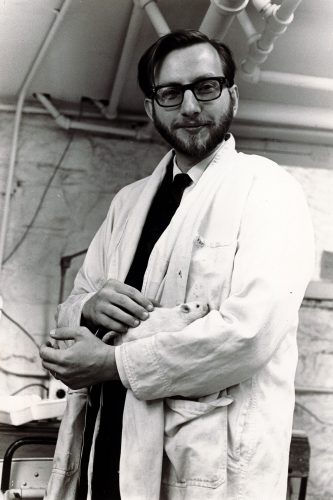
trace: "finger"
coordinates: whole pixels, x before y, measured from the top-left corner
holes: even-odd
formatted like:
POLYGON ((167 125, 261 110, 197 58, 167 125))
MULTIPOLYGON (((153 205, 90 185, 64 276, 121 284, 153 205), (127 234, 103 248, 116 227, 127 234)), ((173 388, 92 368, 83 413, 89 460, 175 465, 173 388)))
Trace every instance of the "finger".
POLYGON ((43 361, 57 364, 62 360, 63 356, 63 354, 61 350, 50 347, 45 344, 40 347, 40 356, 43 361))
POLYGON ((113 320, 127 327, 134 327, 139 325, 140 320, 144 320, 148 318, 149 314, 146 310, 142 308, 138 309, 140 306, 133 307, 134 302, 128 303, 126 307, 123 304, 126 302, 132 300, 126 298, 126 300, 119 300, 119 304, 105 304, 103 310, 103 314, 107 316, 113 320))
POLYGON ((67 327, 64 327, 60 328, 54 329, 50 331, 50 336, 52 339, 59 340, 75 340, 77 337, 80 329, 82 328, 77 328, 75 329, 67 327))
POLYGON ((77 328, 71 328, 67 327, 57 328, 53 330, 50 331, 50 336, 52 339, 59 340, 77 340, 80 336, 88 334, 91 335, 90 329, 89 331, 88 328, 82 327, 81 326, 77 328))
POLYGON ((128 330, 128 325, 126 325, 114 319, 103 313, 103 315, 102 313, 98 319, 99 323, 99 324, 108 330, 113 330, 118 333, 126 333, 128 330))
POLYGON ((152 303, 154 307, 162 307, 161 303, 157 301, 154 299, 149 299, 152 303))
POLYGON ((121 282, 115 280, 111 280, 108 282, 112 287, 112 289, 118 292, 122 295, 124 295, 133 300, 134 302, 148 311, 152 311, 154 306, 151 300, 143 295, 140 291, 133 287, 121 282))
POLYGON ((114 338, 114 337, 118 335, 117 332, 113 331, 109 331, 111 332, 108 332, 103 336, 102 341, 107 344, 109 344, 114 338))
POLYGON ((138 326, 133 324, 129 321, 128 315, 143 321, 149 317, 149 312, 143 307, 136 302, 131 298, 123 294, 114 294, 111 306, 117 306, 118 309, 116 319, 130 326, 138 326), (122 314, 125 313, 125 316, 122 314))

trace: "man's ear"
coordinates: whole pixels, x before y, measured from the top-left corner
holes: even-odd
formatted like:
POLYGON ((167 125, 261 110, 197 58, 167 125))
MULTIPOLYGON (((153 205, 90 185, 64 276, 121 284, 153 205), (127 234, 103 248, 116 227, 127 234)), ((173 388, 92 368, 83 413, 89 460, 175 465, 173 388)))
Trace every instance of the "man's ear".
POLYGON ((233 116, 235 116, 237 112, 238 108, 239 98, 239 93, 238 88, 236 84, 233 85, 233 86, 229 88, 229 91, 232 102, 233 108, 233 116))
POLYGON ((146 113, 150 119, 152 122, 153 120, 153 103, 151 99, 147 98, 145 98, 144 103, 144 105, 146 113))

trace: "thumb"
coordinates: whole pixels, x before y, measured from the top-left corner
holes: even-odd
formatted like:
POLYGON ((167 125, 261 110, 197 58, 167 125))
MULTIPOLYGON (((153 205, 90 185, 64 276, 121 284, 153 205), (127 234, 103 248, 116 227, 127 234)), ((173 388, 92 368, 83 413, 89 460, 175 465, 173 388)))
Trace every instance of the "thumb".
POLYGON ((50 337, 55 340, 64 340, 62 341, 69 340, 75 340, 77 339, 80 332, 81 328, 77 328, 77 329, 67 327, 64 327, 60 328, 54 329, 50 331, 50 337))

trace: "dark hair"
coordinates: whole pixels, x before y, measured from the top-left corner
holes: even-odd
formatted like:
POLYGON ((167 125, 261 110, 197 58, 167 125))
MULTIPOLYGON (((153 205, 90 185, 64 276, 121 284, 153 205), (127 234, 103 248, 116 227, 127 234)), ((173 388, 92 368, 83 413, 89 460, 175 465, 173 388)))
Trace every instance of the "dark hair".
POLYGON ((157 66, 162 63, 164 59, 171 51, 202 43, 208 43, 216 49, 220 57, 224 74, 228 82, 228 86, 234 85, 234 78, 236 69, 232 54, 229 48, 223 43, 213 39, 198 31, 190 29, 173 31, 167 34, 158 39, 155 43, 148 48, 141 58, 138 65, 138 82, 141 89, 146 97, 151 97, 152 91, 154 84, 154 73, 157 66))

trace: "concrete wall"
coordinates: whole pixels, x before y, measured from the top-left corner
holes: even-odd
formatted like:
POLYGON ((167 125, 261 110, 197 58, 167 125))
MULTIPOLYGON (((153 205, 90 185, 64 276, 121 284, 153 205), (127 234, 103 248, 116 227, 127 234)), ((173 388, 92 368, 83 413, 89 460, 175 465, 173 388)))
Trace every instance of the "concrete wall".
MULTIPOLYGON (((164 145, 126 141, 77 133, 73 136, 57 128, 49 117, 25 115, 23 119, 11 206, 11 213, 5 255, 8 256, 27 230, 50 179, 54 177, 35 220, 17 250, 5 263, 2 276, 1 293, 4 303, 4 311, 30 333, 38 344, 45 340, 50 328, 54 327, 54 313, 59 294, 60 276, 59 263, 61 256, 75 253, 86 248, 105 215, 113 195, 125 184, 149 174, 166 150, 164 145), (67 147, 67 152, 61 164, 59 160, 67 147)), ((329 257, 333 251, 333 235, 331 194, 333 185, 333 148, 327 147, 263 141, 240 140, 237 147, 246 152, 266 155, 284 165, 301 183, 307 196, 314 220, 317 245, 316 265, 313 276, 315 280, 333 278, 329 259, 322 260, 323 253, 329 257)), ((333 394, 315 394, 298 394, 295 415, 295 427, 306 430, 310 439, 312 454, 308 499, 315 500, 333 498, 333 451, 330 446, 333 421, 333 394)), ((297 385, 333 388, 333 318, 332 301, 321 302, 306 300, 301 310, 299 334, 300 361, 297 376, 297 385)), ((40 362, 36 346, 20 328, 3 315, 0 322, 0 394, 11 394, 27 384, 47 384, 40 362)), ((3 204, 13 122, 13 114, 0 113, 0 211, 3 204)), ((74 275, 82 261, 82 257, 73 260, 66 281, 66 295, 70 290, 74 275)), ((32 386, 21 394, 44 394, 42 387, 32 386)))

